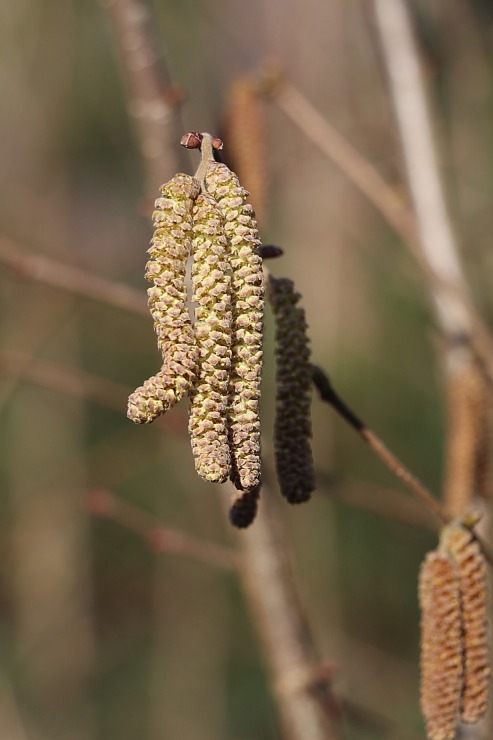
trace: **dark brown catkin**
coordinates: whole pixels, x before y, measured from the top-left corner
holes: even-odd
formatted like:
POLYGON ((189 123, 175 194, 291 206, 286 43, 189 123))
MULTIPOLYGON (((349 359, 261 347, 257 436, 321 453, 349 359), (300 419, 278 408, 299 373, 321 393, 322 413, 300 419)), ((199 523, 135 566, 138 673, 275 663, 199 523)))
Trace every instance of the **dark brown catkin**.
POLYGON ((154 376, 150 378, 129 397, 127 416, 136 423, 149 423, 173 406, 189 392, 195 377, 197 357, 194 335, 187 307, 187 298, 185 276, 191 245, 192 205, 199 192, 199 183, 188 175, 178 174, 161 188, 161 197, 156 200, 153 220, 155 229, 149 250, 150 258, 146 267, 146 279, 153 284, 148 290, 148 301, 163 361, 161 370, 154 376))
POLYGON ((230 246, 232 316, 232 351, 228 414, 230 444, 234 484, 243 490, 255 489, 260 483, 261 475, 259 406, 262 363, 264 292, 262 261, 258 252, 259 240, 254 211, 246 201, 247 193, 240 184, 238 178, 224 164, 210 163, 207 168, 204 180, 206 190, 217 202, 225 220, 225 231, 230 246))
POLYGON ((311 421, 312 370, 310 362, 310 349, 304 310, 298 304, 300 296, 294 289, 294 285, 291 280, 283 278, 275 278, 271 276, 268 283, 268 297, 274 313, 276 328, 275 340, 276 344, 276 407, 274 431, 275 460, 278 480, 282 495, 291 503, 300 503, 309 499, 315 487, 315 475, 310 441, 312 432, 311 421))
POLYGON ((230 508, 229 517, 231 523, 236 527, 241 529, 246 528, 253 522, 257 513, 260 489, 256 488, 250 490, 238 492, 230 508))
POLYGON ((213 482, 223 482, 229 477, 231 470, 227 417, 229 382, 231 363, 231 335, 232 327, 231 304, 231 280, 227 240, 225 234, 223 216, 216 202, 208 194, 199 194, 193 208, 193 253, 194 259, 192 273, 195 307, 195 339, 199 355, 197 375, 191 394, 189 428, 197 473, 204 479, 213 482))

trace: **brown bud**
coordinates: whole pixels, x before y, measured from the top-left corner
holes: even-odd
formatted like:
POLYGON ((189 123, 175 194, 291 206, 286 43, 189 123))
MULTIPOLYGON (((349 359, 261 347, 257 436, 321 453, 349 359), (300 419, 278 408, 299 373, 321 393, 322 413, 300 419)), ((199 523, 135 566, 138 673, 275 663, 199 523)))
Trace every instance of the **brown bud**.
POLYGON ((181 137, 180 144, 184 147, 188 149, 193 149, 200 148, 202 140, 202 134, 197 132, 189 132, 181 137))

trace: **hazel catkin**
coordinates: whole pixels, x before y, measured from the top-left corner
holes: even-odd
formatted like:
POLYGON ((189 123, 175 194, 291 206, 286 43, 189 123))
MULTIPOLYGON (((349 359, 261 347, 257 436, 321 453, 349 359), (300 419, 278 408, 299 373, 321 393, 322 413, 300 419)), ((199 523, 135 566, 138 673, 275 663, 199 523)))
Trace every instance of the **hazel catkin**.
POLYGON ((262 261, 258 251, 259 241, 256 221, 252 207, 246 202, 247 192, 242 188, 236 175, 223 164, 211 162, 207 168, 204 181, 206 191, 217 201, 225 220, 225 232, 230 245, 232 320, 232 350, 228 413, 230 446, 234 474, 232 478, 236 486, 243 490, 255 489, 260 483, 261 478, 259 405, 262 362, 262 350, 264 291, 262 261))
POLYGON ((268 297, 273 310, 276 324, 276 408, 274 430, 274 441, 276 468, 281 493, 291 503, 300 503, 309 499, 315 487, 315 475, 310 441, 311 437, 311 408, 312 368, 310 362, 310 351, 304 310, 298 304, 300 297, 295 291, 293 282, 289 279, 270 277, 268 284, 268 297))
POLYGON ((153 284, 148 290, 148 301, 162 358, 162 369, 129 396, 127 416, 136 423, 149 423, 173 406, 190 391, 195 376, 197 357, 194 335, 187 307, 187 297, 185 275, 191 245, 192 205, 199 192, 199 185, 195 179, 185 174, 178 174, 161 188, 161 197, 156 200, 153 221, 155 229, 149 250, 150 257, 146 267, 146 279, 153 284))
POLYGON ((228 478, 231 468, 227 416, 229 381, 231 362, 231 279, 228 255, 228 243, 225 235, 223 215, 213 198, 206 194, 199 194, 193 208, 193 264, 192 273, 195 307, 195 337, 198 354, 197 377, 192 390, 189 423, 192 447, 197 472, 204 479, 213 482, 223 482, 228 478))
POLYGON ((455 738, 459 711, 463 672, 462 657, 462 627, 459 585, 453 561, 445 554, 435 551, 427 555, 420 571, 419 590, 421 613, 421 706, 426 722, 428 740, 451 740, 455 738))

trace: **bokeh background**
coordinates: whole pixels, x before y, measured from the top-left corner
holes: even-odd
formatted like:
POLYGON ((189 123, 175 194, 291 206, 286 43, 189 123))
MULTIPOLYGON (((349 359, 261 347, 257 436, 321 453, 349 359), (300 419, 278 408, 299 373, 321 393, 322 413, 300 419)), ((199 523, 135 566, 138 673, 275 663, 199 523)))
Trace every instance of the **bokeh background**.
MULTIPOLYGON (((126 419, 125 394, 157 369, 158 359, 150 317, 106 306, 32 280, 6 264, 2 254, 40 255, 137 288, 145 297, 144 264, 151 231, 144 169, 126 106, 125 82, 107 15, 97 0, 3 0, 0 9, 0 447, 1 453, 0 736, 6 740, 272 740, 281 736, 263 661, 241 590, 233 573, 182 557, 156 552, 132 524, 145 511, 165 525, 218 544, 234 546, 217 489, 196 478, 186 430, 186 406, 175 408, 163 426, 136 427, 126 419), (105 490, 128 506, 129 527, 92 514, 86 496, 105 490)), ((361 194, 273 103, 266 102, 268 196, 263 241, 282 245, 286 255, 271 265, 273 274, 294 277, 307 312, 314 360, 326 369, 342 395, 436 494, 441 490, 445 421, 440 341, 421 272, 408 250, 361 194)), ((291 509, 277 494, 300 589, 320 653, 333 666, 335 691, 355 707, 344 726, 347 739, 424 737, 418 702, 419 616, 416 593, 417 573, 424 553, 437 543, 431 516, 411 503, 410 496, 331 409, 313 400, 313 447, 320 483, 311 503, 291 509)), ((172 82, 185 93, 179 109, 183 130, 220 132, 230 87, 240 75, 255 76, 267 60, 278 59, 286 76, 400 192, 404 182, 400 149, 370 3, 359 0, 180 1, 154 0, 155 28, 172 82)), ((410 2, 429 90, 447 195, 475 303, 485 320, 493 321, 493 208, 493 8, 488 0, 410 2)), ((272 318, 267 314, 263 411, 266 458, 271 452, 274 387, 272 318)), ((192 174, 197 164, 196 153, 176 152, 181 167, 192 174)))

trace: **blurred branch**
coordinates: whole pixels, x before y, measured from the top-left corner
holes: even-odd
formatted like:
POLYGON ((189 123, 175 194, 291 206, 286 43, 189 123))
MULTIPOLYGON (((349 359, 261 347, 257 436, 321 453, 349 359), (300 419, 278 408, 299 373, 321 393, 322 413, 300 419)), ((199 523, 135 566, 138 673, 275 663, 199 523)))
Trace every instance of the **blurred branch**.
MULTIPOLYGON (((84 371, 78 368, 71 368, 46 360, 40 359, 24 353, 12 351, 0 351, 0 375, 14 377, 47 388, 56 392, 65 394, 93 402, 121 414, 125 414, 128 397, 131 390, 124 385, 84 371)), ((170 433, 178 433, 183 431, 175 422, 163 416, 156 420, 156 425, 170 433)))
MULTIPOLYGON (((462 340, 466 339, 481 360, 487 373, 490 387, 493 387, 493 343, 489 329, 477 312, 468 295, 463 281, 455 279, 454 259, 450 260, 450 270, 441 268, 424 247, 422 242, 423 236, 418 212, 416 217, 410 204, 397 193, 394 187, 388 184, 375 167, 348 142, 322 115, 292 83, 282 80, 269 85, 268 77, 263 85, 276 104, 305 135, 331 160, 376 208, 409 248, 420 266, 434 294, 435 290, 455 306, 454 311, 467 318, 468 332, 462 335, 462 340)), ((416 162, 419 158, 414 153, 410 157, 416 162)), ((414 128, 414 136, 419 139, 414 128)))
MULTIPOLYGON (((375 14, 401 141, 407 176, 415 210, 422 255, 431 273, 439 279, 430 283, 429 288, 436 307, 437 318, 447 342, 445 347, 446 375, 450 387, 456 390, 456 380, 468 373, 475 374, 480 385, 482 368, 478 368, 473 345, 478 323, 470 306, 468 285, 460 262, 458 246, 447 207, 445 194, 439 171, 439 160, 433 135, 432 119, 426 96, 425 85, 410 18, 403 0, 374 0, 375 14)), ((447 463, 449 467, 446 482, 458 478, 465 459, 457 454, 456 439, 462 441, 470 437, 467 414, 455 415, 449 428, 447 463)), ((467 484, 459 497, 453 486, 446 485, 444 491, 445 505, 454 516, 465 516, 474 496, 474 486, 467 484)), ((472 471, 480 462, 482 446, 470 444, 466 463, 472 471)), ((486 360, 492 382, 491 339, 484 333, 482 344, 477 350, 488 350, 486 360)), ((450 400, 455 401, 456 394, 450 393, 450 400)))
POLYGON ((0 355, 0 375, 11 376, 36 384, 52 390, 95 402, 119 413, 125 410, 129 391, 126 387, 120 384, 83 371, 78 368, 69 368, 46 360, 42 360, 20 352, 1 350, 0 355))
POLYGON ((258 514, 253 525, 245 530, 237 531, 237 540, 243 556, 241 574, 243 588, 263 650, 272 679, 272 684, 284 730, 284 737, 288 740, 327 740, 337 737, 333 725, 339 713, 339 706, 332 694, 329 684, 330 675, 323 675, 304 611, 288 558, 286 539, 279 513, 270 490, 263 487, 258 514))
POLYGON ((416 476, 394 455, 380 438, 368 427, 342 399, 336 392, 324 371, 317 366, 313 366, 313 381, 323 401, 331 405, 337 412, 359 435, 386 466, 392 472, 405 483, 408 487, 442 523, 447 523, 448 519, 439 503, 432 494, 416 476))
POLYGON ((413 215, 409 208, 393 187, 386 182, 375 167, 352 146, 321 114, 294 85, 287 81, 282 81, 270 90, 273 100, 298 128, 334 163, 377 209, 396 232, 400 235, 404 242, 417 247, 416 223, 413 215))
POLYGON ((139 291, 121 283, 109 280, 75 267, 65 265, 61 262, 21 250, 4 237, 0 237, 0 263, 10 269, 16 278, 29 280, 42 283, 78 296, 108 304, 118 309, 148 317, 149 313, 144 295, 139 291))
POLYGON ((156 518, 144 511, 122 500, 105 490, 93 490, 87 496, 85 502, 86 509, 94 516, 110 520, 143 538, 155 553, 164 553, 176 555, 227 570, 236 570, 239 565, 239 559, 236 553, 230 548, 205 541, 175 529, 162 525, 156 518))
POLYGON ((138 143, 146 170, 148 192, 154 193, 162 183, 170 178, 178 168, 178 160, 175 143, 176 135, 175 117, 176 107, 180 99, 180 92, 170 87, 169 79, 154 31, 156 23, 152 18, 149 4, 140 0, 100 0, 111 24, 127 81, 128 94, 127 99, 128 112, 135 125, 138 143))

